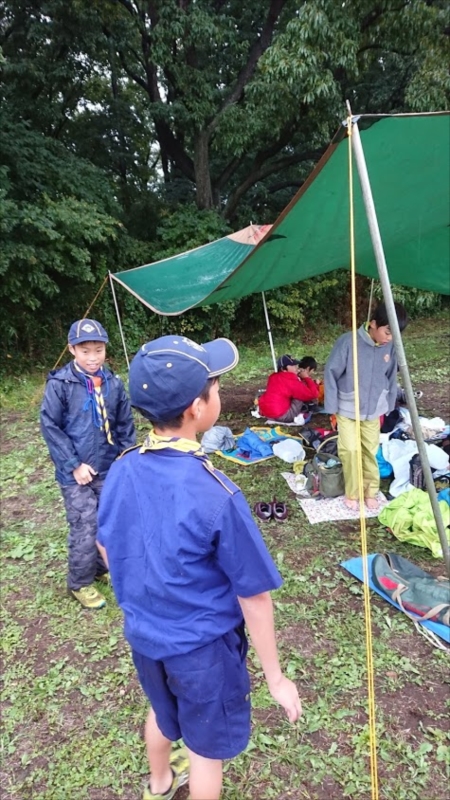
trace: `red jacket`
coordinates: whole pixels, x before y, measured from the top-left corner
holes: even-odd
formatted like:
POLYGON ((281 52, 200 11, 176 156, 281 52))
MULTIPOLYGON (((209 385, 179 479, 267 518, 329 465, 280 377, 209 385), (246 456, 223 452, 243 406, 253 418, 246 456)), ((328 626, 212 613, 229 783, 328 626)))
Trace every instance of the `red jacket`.
POLYGON ((292 399, 304 401, 305 403, 312 402, 318 398, 319 390, 318 386, 312 379, 307 377, 301 379, 291 372, 284 371, 270 374, 265 393, 260 396, 259 401, 259 409, 261 414, 270 418, 277 418, 285 414, 290 409, 292 399))

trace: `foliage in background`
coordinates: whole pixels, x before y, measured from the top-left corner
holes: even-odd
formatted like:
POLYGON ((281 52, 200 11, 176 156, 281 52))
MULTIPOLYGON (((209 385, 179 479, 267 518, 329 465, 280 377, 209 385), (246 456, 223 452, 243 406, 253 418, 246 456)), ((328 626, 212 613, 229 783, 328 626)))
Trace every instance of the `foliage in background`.
MULTIPOLYGON (((250 223, 272 223, 313 168, 344 114, 344 100, 350 98, 354 111, 382 113, 416 110, 439 110, 449 106, 447 7, 444 0, 387 0, 381 5, 372 0, 340 5, 331 0, 253 0, 238 2, 159 0, 112 0, 63 3, 59 0, 0 0, 0 229, 2 237, 0 269, 5 348, 38 361, 58 351, 70 323, 84 312, 106 274, 135 266, 205 243, 250 223)), ((268 296, 271 315, 281 334, 332 316, 345 323, 346 277, 335 275, 279 290, 268 296)), ((261 330, 259 297, 186 313, 176 326, 201 338, 230 331, 244 338, 261 330)), ((155 318, 129 298, 119 297, 126 329, 134 347, 143 338, 172 326, 174 322, 155 318)), ((110 325, 110 302, 103 298, 98 308, 110 325)), ((421 295, 407 297, 413 305, 436 305, 421 295)))

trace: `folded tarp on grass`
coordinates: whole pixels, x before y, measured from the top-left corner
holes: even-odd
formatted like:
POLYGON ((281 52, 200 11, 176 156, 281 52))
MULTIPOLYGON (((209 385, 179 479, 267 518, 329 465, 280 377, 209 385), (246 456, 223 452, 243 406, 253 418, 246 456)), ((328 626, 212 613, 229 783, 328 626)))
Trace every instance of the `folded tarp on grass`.
MULTIPOLYGON (((427 620, 423 621, 418 617, 415 621, 419 624, 427 628, 444 641, 450 644, 450 628, 442 624, 427 620)), ((340 565, 360 581, 364 583, 363 574, 363 561, 362 557, 357 557, 340 563, 340 565)), ((403 611, 398 604, 392 601, 390 597, 379 590, 373 583, 371 578, 372 566, 372 561, 376 554, 368 554, 368 561, 369 587, 381 597, 392 605, 398 610, 403 611)))

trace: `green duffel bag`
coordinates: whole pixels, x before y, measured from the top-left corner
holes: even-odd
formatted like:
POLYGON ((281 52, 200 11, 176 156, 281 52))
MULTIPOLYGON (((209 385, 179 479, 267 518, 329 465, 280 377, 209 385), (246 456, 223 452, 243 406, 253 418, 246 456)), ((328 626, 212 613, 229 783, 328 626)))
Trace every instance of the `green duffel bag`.
POLYGON ((342 464, 337 457, 324 453, 316 453, 311 462, 305 465, 304 473, 307 477, 306 489, 312 497, 334 498, 345 494, 345 488, 342 464), (326 466, 331 462, 336 462, 331 466, 326 466))
POLYGON ((429 620, 450 626, 450 581, 446 578, 436 578, 401 556, 394 553, 376 554, 372 562, 372 581, 377 588, 392 599, 407 615, 413 619, 429 620))

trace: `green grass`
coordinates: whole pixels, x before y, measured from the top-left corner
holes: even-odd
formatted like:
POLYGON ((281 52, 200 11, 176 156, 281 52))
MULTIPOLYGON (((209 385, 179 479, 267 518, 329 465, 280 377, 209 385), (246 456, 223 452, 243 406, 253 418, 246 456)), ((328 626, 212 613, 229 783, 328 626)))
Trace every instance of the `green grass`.
MULTIPOLYGON (((2 682, 1 797, 13 800, 109 800, 139 798, 147 768, 142 736, 147 709, 121 631, 122 621, 110 589, 105 590, 109 604, 101 612, 87 613, 65 595, 66 527, 63 506, 37 422, 43 375, 7 379, 2 390, 3 419, 1 589, 3 668, 2 682)), ((297 684, 305 707, 302 719, 291 727, 271 701, 255 655, 249 655, 253 685, 254 727, 248 751, 225 766, 224 800, 340 800, 344 798, 371 798, 368 756, 367 689, 362 586, 337 566, 341 560, 360 553, 359 528, 352 523, 309 526, 280 475, 280 463, 276 459, 251 469, 232 464, 226 472, 241 486, 250 503, 275 496, 288 501, 290 513, 286 524, 261 524, 262 532, 283 576, 285 585, 273 595, 283 669, 297 684)), ((373 595, 372 610, 380 800, 444 800, 448 795, 449 761, 449 691, 448 655, 433 648, 417 634, 409 620, 373 595)), ((404 336, 414 383, 429 381, 445 388, 450 372, 443 345, 442 320, 414 322, 404 336)), ((241 348, 241 363, 224 385, 262 381, 271 366, 267 347, 241 348)), ((369 551, 392 549, 423 565, 437 564, 426 551, 398 543, 374 520, 368 522, 369 551)), ((298 348, 294 342, 278 343, 278 352, 312 352, 323 364, 336 332, 329 328, 319 342, 298 348)))

